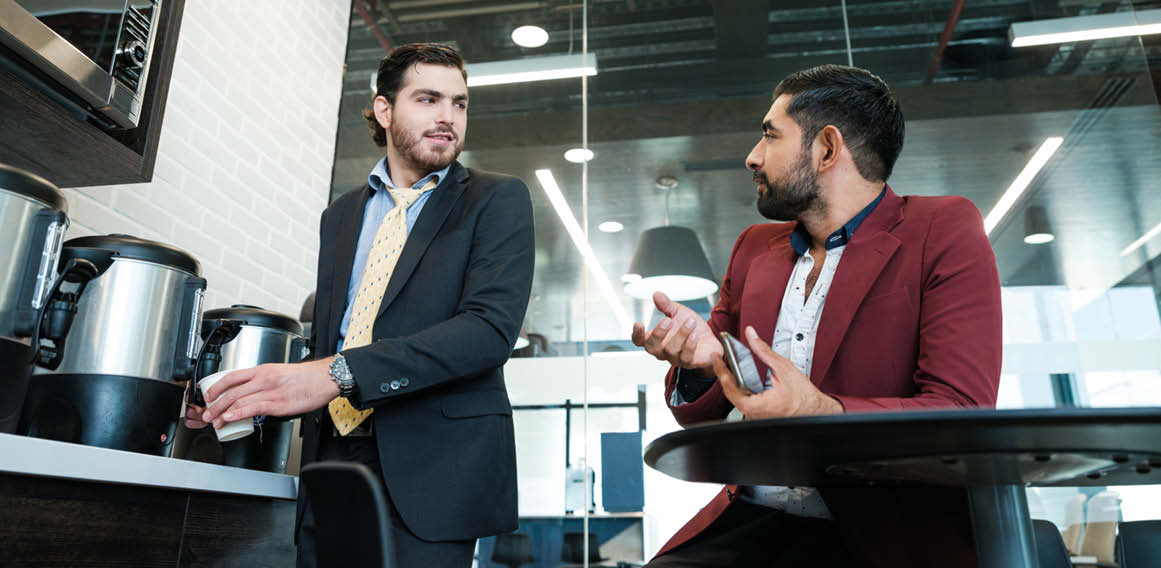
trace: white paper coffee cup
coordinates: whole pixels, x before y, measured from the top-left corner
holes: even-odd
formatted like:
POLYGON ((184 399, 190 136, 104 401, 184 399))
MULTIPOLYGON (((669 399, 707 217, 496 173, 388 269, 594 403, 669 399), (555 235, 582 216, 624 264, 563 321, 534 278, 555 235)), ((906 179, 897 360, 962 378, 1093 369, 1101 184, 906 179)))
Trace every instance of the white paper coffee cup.
MULTIPOLYGON (((241 420, 226 423, 222 428, 215 427, 216 436, 220 442, 226 442, 236 440, 249 435, 254 431, 253 418, 246 418, 241 420)), ((208 400, 207 391, 220 379, 233 370, 215 373, 198 380, 198 387, 207 402, 207 408, 212 406, 214 402, 208 400)))

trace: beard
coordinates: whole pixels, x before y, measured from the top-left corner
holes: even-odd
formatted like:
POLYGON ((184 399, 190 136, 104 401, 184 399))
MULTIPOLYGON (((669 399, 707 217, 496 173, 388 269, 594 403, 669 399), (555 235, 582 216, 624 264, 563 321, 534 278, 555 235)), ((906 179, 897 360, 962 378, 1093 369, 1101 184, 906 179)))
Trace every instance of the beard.
POLYGON ((390 123, 389 133, 392 142, 399 154, 410 166, 419 171, 428 172, 441 170, 449 165, 456 159, 463 149, 465 142, 450 129, 432 129, 417 135, 407 129, 396 120, 390 123), (424 136, 435 133, 448 133, 454 137, 451 145, 441 152, 426 150, 421 145, 424 136))
POLYGON ((803 150, 790 171, 781 179, 772 182, 761 169, 754 173, 754 180, 764 185, 766 190, 757 197, 757 211, 764 217, 776 221, 795 221, 805 212, 823 207, 823 203, 818 175, 811 167, 810 152, 803 150))

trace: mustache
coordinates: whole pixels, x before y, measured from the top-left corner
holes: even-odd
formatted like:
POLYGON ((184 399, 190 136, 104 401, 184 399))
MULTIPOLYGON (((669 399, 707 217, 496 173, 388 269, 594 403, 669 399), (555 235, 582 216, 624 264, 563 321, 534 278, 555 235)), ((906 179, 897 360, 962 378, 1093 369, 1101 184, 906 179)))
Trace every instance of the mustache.
POLYGON ((436 128, 424 132, 422 136, 427 136, 435 134, 446 134, 451 136, 452 140, 459 138, 452 129, 448 128, 436 128))
POLYGON ((753 181, 756 183, 760 183, 764 185, 769 186, 770 185, 768 179, 765 174, 761 171, 757 171, 753 173, 753 181))

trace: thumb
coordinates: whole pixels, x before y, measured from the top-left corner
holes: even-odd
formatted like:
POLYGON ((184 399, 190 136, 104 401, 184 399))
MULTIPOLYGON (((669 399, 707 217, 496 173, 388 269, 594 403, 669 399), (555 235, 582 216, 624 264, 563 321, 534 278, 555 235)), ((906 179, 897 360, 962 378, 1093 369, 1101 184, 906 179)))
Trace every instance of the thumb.
POLYGON ((747 326, 745 330, 748 345, 752 353, 758 357, 768 367, 772 367, 781 356, 774 352, 769 345, 762 340, 752 326, 747 326))
POLYGON ((670 299, 667 295, 662 292, 658 291, 653 294, 653 300, 656 308, 667 316, 671 318, 675 316, 678 310, 678 304, 670 299))

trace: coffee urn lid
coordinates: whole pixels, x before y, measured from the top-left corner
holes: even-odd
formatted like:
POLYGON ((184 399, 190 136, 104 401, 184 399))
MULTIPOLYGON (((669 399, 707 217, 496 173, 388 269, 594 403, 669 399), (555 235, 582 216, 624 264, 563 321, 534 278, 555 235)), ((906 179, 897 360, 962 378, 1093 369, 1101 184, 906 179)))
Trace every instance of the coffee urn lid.
POLYGON ((117 253, 118 257, 146 261, 179 269, 195 275, 200 275, 200 265, 194 257, 182 250, 167 244, 122 234, 103 235, 79 237, 68 240, 64 244, 64 251, 67 256, 68 249, 81 247, 88 248, 108 249, 117 253))
POLYGON ((68 209, 67 201, 58 188, 50 182, 42 177, 27 171, 0 163, 0 190, 5 190, 40 201, 50 207, 67 213, 68 209))
POLYGON ((303 331, 302 325, 292 317, 255 306, 242 304, 235 304, 228 308, 219 308, 205 311, 203 315, 203 321, 222 320, 239 320, 245 325, 270 328, 301 336, 303 331))

